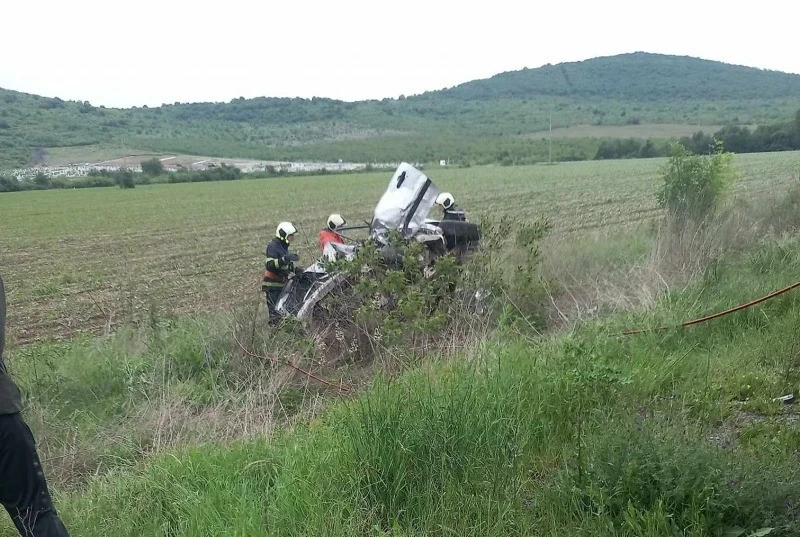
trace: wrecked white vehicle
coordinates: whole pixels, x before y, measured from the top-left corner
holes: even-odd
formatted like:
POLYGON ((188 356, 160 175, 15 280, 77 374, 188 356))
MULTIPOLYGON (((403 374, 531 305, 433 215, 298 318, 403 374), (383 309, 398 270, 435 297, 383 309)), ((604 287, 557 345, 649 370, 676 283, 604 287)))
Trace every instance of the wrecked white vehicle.
MULTIPOLYGON (((379 246, 381 254, 387 262, 399 261, 403 256, 402 250, 389 246, 389 234, 396 231, 407 241, 418 241, 426 246, 426 256, 419 262, 430 265, 437 257, 451 253, 460 257, 478 247, 480 239, 480 228, 476 223, 457 221, 444 221, 426 218, 439 194, 439 189, 426 175, 408 163, 402 163, 394 173, 386 190, 375 208, 371 224, 362 227, 369 230, 369 238, 379 246)), ((310 266, 302 273, 291 279, 282 292, 276 307, 281 314, 295 317, 302 321, 308 320, 319 301, 343 284, 345 274, 328 274, 321 260, 310 266)), ((359 246, 329 243, 322 255, 328 260, 341 259, 353 259, 359 246)), ((359 226, 341 228, 342 232, 359 226)))

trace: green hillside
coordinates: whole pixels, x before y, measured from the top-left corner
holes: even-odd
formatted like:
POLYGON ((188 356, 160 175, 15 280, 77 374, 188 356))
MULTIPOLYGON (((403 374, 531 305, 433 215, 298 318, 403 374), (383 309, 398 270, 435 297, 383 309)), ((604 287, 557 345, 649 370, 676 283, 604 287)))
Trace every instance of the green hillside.
MULTIPOLYGON (((235 99, 228 103, 167 104, 157 108, 109 109, 82 102, 64 101, 0 89, 0 169, 41 162, 50 147, 101 145, 218 156, 289 160, 424 161, 448 158, 457 163, 532 162, 546 158, 547 145, 542 136, 552 118, 553 127, 627 125, 642 126, 641 138, 659 137, 645 126, 666 124, 707 125, 771 123, 790 120, 797 108, 800 95, 800 76, 683 57, 636 53, 510 72, 455 87, 406 98, 348 102, 322 98, 304 99, 275 98, 235 99)), ((556 159, 583 158, 597 151, 596 135, 589 128, 585 137, 565 139, 557 148, 556 159)))
POLYGON ((634 53, 541 67, 499 74, 488 79, 469 82, 439 93, 444 96, 461 98, 467 100, 483 100, 502 97, 526 98, 538 95, 568 96, 589 98, 596 97, 645 102, 666 101, 676 99, 713 100, 750 100, 796 98, 800 95, 800 75, 733 65, 703 59, 636 52, 634 53))

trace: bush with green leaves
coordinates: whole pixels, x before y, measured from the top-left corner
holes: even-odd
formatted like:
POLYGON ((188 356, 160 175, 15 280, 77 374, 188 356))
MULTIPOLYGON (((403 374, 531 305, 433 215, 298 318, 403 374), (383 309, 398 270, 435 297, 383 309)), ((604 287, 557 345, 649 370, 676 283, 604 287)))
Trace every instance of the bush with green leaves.
POLYGON ((733 156, 723 150, 722 144, 717 141, 714 153, 710 155, 695 155, 678 142, 673 146, 671 155, 667 163, 661 167, 660 173, 663 183, 657 195, 658 204, 676 217, 701 220, 712 213, 722 200, 737 176, 733 163, 733 156))
POLYGON ((455 298, 462 289, 464 266, 459 264, 454 256, 447 256, 431 261, 426 248, 423 244, 415 241, 407 242, 396 232, 389 236, 389 246, 381 247, 373 241, 368 241, 358 249, 356 256, 352 261, 340 260, 328 264, 327 271, 346 273, 347 291, 337 297, 325 298, 329 305, 339 310, 336 318, 350 317, 353 324, 385 345, 398 344, 411 334, 429 334, 441 331, 447 327, 457 308, 464 304, 455 298))
POLYGON ((469 269, 464 277, 474 285, 495 298, 491 303, 501 322, 526 331, 530 329, 537 331, 544 328, 547 316, 546 312, 547 292, 550 284, 543 279, 540 270, 541 257, 539 246, 551 228, 549 222, 543 218, 521 221, 504 216, 497 218, 485 216, 481 221, 483 247, 471 260, 469 269))
POLYGON ((33 180, 34 187, 37 189, 45 189, 49 188, 51 180, 49 176, 41 171, 36 174, 33 180))
POLYGON ((165 170, 162 162, 157 158, 153 158, 141 162, 141 166, 142 172, 148 175, 153 176, 157 176, 163 174, 165 170))
POLYGON ((16 178, 0 175, 0 192, 12 192, 19 191, 23 189, 21 184, 16 178))
POLYGON ((517 222, 502 218, 496 221, 485 218, 481 223, 483 246, 465 255, 451 253, 437 256, 421 242, 405 240, 399 233, 391 233, 386 247, 368 241, 359 248, 353 261, 340 260, 326 264, 328 272, 346 274, 345 283, 340 291, 326 297, 317 307, 316 314, 326 331, 334 324, 341 340, 341 331, 349 331, 352 339, 365 343, 369 348, 406 346, 407 348, 458 345, 484 332, 501 320, 527 327, 540 328, 545 318, 545 288, 539 275, 539 243, 549 228, 547 221, 517 222))
POLYGON ((134 172, 126 168, 122 168, 112 173, 114 180, 119 187, 123 189, 130 189, 135 188, 136 184, 134 176, 134 172))

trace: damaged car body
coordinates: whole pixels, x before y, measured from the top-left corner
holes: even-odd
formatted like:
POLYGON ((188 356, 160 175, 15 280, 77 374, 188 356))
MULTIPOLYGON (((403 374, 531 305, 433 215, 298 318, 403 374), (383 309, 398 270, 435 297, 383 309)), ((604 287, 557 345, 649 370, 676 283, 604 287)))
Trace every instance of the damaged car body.
MULTIPOLYGON (((402 163, 395 171, 385 191, 375 208, 371 223, 367 227, 370 240, 374 241, 384 259, 390 263, 402 257, 402 251, 390 246, 390 234, 397 233, 407 242, 415 241, 425 245, 425 258, 419 261, 427 266, 440 256, 452 254, 460 257, 478 247, 480 239, 480 228, 476 223, 456 221, 443 221, 427 218, 439 193, 438 187, 422 172, 408 163, 402 163)), ((306 268, 304 272, 291 279, 285 287, 277 304, 277 310, 283 315, 291 316, 303 321, 310 319, 316 304, 343 284, 347 275, 340 273, 329 274, 322 259, 306 268)), ((359 246, 329 243, 323 253, 323 260, 353 259, 359 246)))

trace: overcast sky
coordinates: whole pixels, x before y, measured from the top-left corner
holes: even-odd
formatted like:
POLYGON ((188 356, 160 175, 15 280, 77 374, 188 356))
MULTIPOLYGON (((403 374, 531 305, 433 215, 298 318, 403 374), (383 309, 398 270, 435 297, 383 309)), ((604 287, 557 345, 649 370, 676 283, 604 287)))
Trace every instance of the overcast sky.
POLYGON ((180 0, 0 0, 0 87, 64 99, 88 100, 95 105, 123 107, 179 102, 225 101, 242 96, 322 96, 352 101, 415 94, 527 67, 637 51, 694 56, 754 67, 800 73, 800 39, 797 25, 800 3, 795 0, 747 2, 708 0, 674 0, 663 2, 625 0, 585 1, 563 0, 420 1, 342 0, 317 1, 285 0, 180 0))

